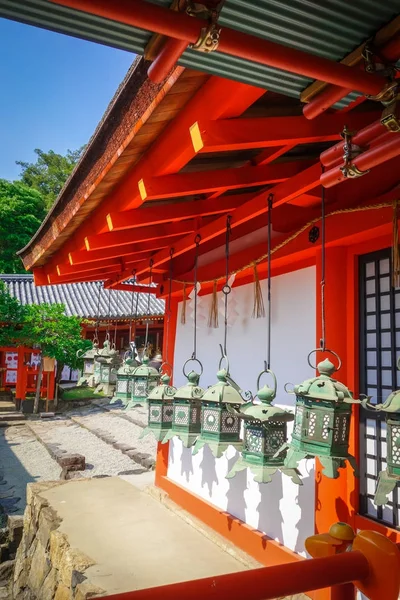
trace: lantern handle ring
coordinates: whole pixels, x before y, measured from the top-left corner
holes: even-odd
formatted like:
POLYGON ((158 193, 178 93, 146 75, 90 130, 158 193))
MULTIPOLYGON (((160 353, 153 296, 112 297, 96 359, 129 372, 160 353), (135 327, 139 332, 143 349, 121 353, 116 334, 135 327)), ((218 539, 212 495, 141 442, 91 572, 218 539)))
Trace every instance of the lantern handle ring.
POLYGON ((192 357, 191 357, 184 363, 183 368, 183 373, 186 378, 188 378, 188 374, 185 371, 186 365, 191 362, 196 362, 200 367, 200 378, 203 373, 203 366, 199 359, 192 357))
POLYGON ((317 366, 315 366, 311 363, 310 358, 314 353, 321 352, 328 353, 332 355, 336 358, 338 362, 338 366, 335 368, 335 372, 339 371, 341 369, 342 363, 342 362, 338 354, 334 351, 327 348, 317 348, 313 350, 308 354, 307 361, 309 365, 313 370, 317 370, 317 366))
POLYGON ((289 382, 288 382, 284 384, 284 388, 285 392, 289 394, 293 394, 295 393, 294 391, 295 385, 293 383, 289 382), (289 389, 288 386, 293 386, 292 389, 289 389))
POLYGON ((270 374, 273 380, 273 398, 277 397, 276 396, 277 388, 277 379, 275 374, 271 369, 267 368, 267 366, 265 362, 265 366, 263 371, 261 371, 257 379, 257 389, 259 392, 260 388, 260 383, 261 377, 265 374, 270 374))

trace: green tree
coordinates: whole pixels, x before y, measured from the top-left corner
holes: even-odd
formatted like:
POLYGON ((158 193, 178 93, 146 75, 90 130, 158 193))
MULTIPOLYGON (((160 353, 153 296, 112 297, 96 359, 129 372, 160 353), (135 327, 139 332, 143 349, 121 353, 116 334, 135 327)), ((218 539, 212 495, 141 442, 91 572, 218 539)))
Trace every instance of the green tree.
POLYGON ((81 336, 81 318, 65 315, 65 307, 61 304, 26 305, 23 328, 21 335, 26 345, 34 345, 41 349, 42 360, 39 367, 34 412, 37 413, 39 408, 40 390, 43 368, 43 357, 46 356, 57 360, 57 368, 56 381, 60 380, 61 373, 65 365, 71 368, 82 368, 82 359, 77 358, 77 350, 84 351, 92 347, 92 343, 88 340, 84 340, 81 336))
POLYGON ((45 204, 40 194, 36 191, 19 182, 13 183, 0 179, 0 273, 25 273, 21 260, 15 253, 26 245, 39 227, 46 214, 45 204))
POLYGON ((84 150, 85 146, 83 146, 79 149, 74 151, 68 150, 65 156, 56 153, 52 150, 45 152, 39 149, 34 149, 37 156, 36 162, 30 163, 16 160, 16 164, 20 165, 22 171, 20 179, 24 184, 36 190, 42 195, 47 209, 51 207, 82 154, 84 150))
POLYGON ((0 281, 0 346, 11 346, 18 343, 21 333, 21 324, 23 323, 25 316, 25 310, 18 300, 10 295, 6 286, 3 281, 0 281))

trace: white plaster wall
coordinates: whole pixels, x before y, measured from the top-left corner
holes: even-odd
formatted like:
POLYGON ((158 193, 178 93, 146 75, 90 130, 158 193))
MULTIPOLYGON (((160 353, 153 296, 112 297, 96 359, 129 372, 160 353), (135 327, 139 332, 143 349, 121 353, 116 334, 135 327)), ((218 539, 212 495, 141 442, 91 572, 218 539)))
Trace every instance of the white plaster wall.
MULTIPOLYGON (((249 470, 238 473, 233 479, 228 480, 224 478, 239 455, 231 446, 220 459, 215 459, 207 446, 195 456, 175 437, 170 444, 168 477, 221 509, 227 511, 293 550, 304 554, 304 539, 314 533, 314 460, 302 461, 300 468, 303 478, 303 486, 297 486, 287 477, 278 472, 269 484, 256 484, 249 470)), ((272 290, 272 342, 271 365, 278 379, 278 395, 276 403, 286 408, 294 407, 294 396, 286 394, 283 387, 286 382, 298 383, 314 374, 307 363, 307 354, 315 345, 316 334, 315 319, 315 268, 311 267, 273 278, 272 290)), ((266 319, 253 319, 253 284, 233 288, 229 298, 229 318, 228 351, 231 375, 243 389, 250 389, 255 393, 258 373, 262 370, 266 354, 267 326, 266 319)), ((197 339, 197 355, 205 368, 200 383, 204 388, 215 383, 220 355, 219 345, 223 340, 223 299, 219 298, 220 316, 218 329, 208 328, 207 322, 211 295, 199 297, 197 339)), ((185 382, 181 367, 193 351, 193 302, 188 302, 186 312, 186 325, 180 323, 181 302, 179 308, 174 364, 174 385, 179 386, 185 382)), ((266 301, 266 281, 262 281, 264 300, 266 301)))

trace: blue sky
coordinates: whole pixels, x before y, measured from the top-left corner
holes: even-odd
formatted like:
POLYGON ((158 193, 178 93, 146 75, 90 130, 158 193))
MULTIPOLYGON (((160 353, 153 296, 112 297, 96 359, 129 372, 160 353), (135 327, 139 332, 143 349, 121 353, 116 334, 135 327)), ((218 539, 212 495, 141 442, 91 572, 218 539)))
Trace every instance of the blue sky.
POLYGON ((18 23, 0 18, 0 178, 12 180, 18 178, 21 169, 14 162, 20 160, 31 162, 35 160, 34 148, 64 153, 69 149, 76 149, 88 141, 134 58, 130 53, 18 23))

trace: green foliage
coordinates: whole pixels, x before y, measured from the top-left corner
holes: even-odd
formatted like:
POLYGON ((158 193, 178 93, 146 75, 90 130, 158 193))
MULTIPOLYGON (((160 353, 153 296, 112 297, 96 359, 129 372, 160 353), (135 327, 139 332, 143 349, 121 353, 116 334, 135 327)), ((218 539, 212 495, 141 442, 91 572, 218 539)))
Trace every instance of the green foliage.
POLYGON ((38 159, 33 163, 29 163, 21 161, 16 161, 17 164, 21 166, 22 171, 20 179, 26 185, 40 193, 45 203, 47 210, 51 207, 82 154, 85 146, 75 151, 68 150, 65 156, 56 153, 52 150, 45 152, 39 149, 34 149, 38 159))
POLYGON ((77 350, 83 352, 92 347, 92 343, 88 340, 81 339, 81 319, 76 316, 65 316, 65 307, 61 304, 42 304, 40 305, 30 305, 25 307, 25 313, 21 336, 26 345, 35 345, 40 347, 43 355, 51 358, 55 358, 60 365, 66 365, 73 369, 82 368, 82 359, 77 357, 77 350))
POLYGON ((21 260, 15 253, 26 245, 39 227, 46 214, 45 205, 41 195, 36 191, 19 182, 12 183, 0 179, 0 273, 25 273, 21 260))
POLYGON ((25 313, 24 307, 20 305, 19 301, 10 295, 3 281, 0 281, 0 346, 10 346, 19 341, 20 333, 20 324, 24 321, 25 313))
POLYGON ((63 390, 61 396, 62 400, 68 401, 83 400, 97 398, 104 398, 104 393, 95 393, 93 388, 87 387, 78 387, 73 389, 67 390, 63 390))

